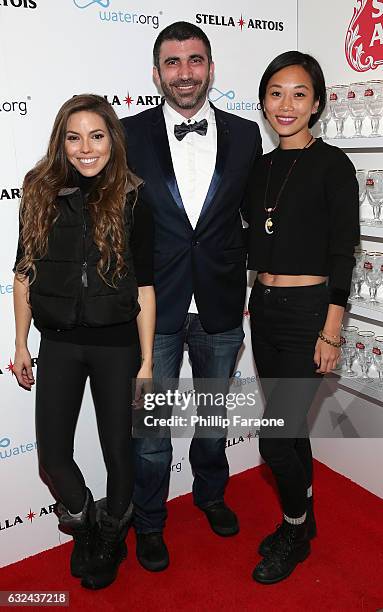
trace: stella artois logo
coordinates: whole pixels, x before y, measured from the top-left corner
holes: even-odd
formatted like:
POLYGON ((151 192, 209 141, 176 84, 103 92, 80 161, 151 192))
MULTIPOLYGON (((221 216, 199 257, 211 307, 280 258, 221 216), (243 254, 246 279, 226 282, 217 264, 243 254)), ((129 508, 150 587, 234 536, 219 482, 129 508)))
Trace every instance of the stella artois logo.
POLYGON ((340 342, 342 346, 346 344, 346 340, 345 337, 341 336, 340 338, 340 342))
POLYGON ((333 91, 330 95, 330 101, 336 101, 338 98, 336 93, 334 92, 333 91))
POLYGON ((345 51, 347 60, 352 69, 358 72, 365 72, 369 70, 374 70, 383 63, 383 0, 355 0, 354 4, 353 15, 347 31, 345 43, 345 51))
POLYGON ((378 356, 381 356, 382 352, 381 351, 378 347, 374 347, 373 349, 373 353, 378 356))
POLYGON ((372 270, 373 268, 373 266, 371 262, 365 262, 364 265, 364 269, 368 270, 372 270))
POLYGON ((365 349, 365 345, 361 342, 357 342, 356 344, 356 348, 361 349, 359 350, 363 350, 365 349))
POLYGON ((347 96, 348 99, 354 99, 355 97, 355 92, 351 90, 349 90, 347 96))
POLYGON ((366 185, 369 186, 374 186, 374 179, 370 178, 369 177, 366 181, 366 185))

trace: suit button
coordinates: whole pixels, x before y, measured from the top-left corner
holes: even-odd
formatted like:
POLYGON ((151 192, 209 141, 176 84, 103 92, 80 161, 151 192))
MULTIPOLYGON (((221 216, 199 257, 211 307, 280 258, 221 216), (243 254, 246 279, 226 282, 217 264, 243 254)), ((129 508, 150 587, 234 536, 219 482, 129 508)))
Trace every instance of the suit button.
POLYGON ((192 246, 197 247, 201 244, 200 243, 199 241, 193 241, 192 244, 192 246))

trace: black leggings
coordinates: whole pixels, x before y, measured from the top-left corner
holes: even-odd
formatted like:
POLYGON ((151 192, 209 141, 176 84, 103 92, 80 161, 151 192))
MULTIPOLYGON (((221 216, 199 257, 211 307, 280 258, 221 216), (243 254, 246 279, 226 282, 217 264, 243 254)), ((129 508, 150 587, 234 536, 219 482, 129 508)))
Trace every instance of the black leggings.
POLYGON ((88 376, 96 414, 98 431, 107 472, 107 506, 109 514, 120 519, 130 504, 133 486, 133 472, 131 426, 132 380, 137 374, 140 363, 140 350, 138 344, 125 347, 87 346, 53 341, 42 338, 38 358, 36 400, 36 426, 40 474, 56 498, 73 513, 79 513, 84 505, 86 493, 84 478, 73 457, 74 436, 86 382, 88 376))
POLYGON ((261 455, 270 467, 276 479, 284 514, 293 518, 301 517, 305 513, 307 504, 307 489, 312 483, 312 459, 311 446, 307 429, 307 415, 322 378, 315 371, 317 367, 313 360, 319 330, 324 326, 328 308, 328 292, 325 284, 303 287, 266 287, 257 281, 253 287, 249 303, 251 322, 252 344, 254 357, 266 401, 264 418, 283 418, 286 424, 286 429, 280 432, 280 437, 275 438, 275 429, 261 428, 259 446, 261 455))

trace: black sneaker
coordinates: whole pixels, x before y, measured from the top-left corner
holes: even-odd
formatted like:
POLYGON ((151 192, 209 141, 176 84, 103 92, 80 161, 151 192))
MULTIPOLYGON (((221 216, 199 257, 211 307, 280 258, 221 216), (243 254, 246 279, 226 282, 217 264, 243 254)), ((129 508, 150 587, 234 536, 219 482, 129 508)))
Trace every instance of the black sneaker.
POLYGON ((223 502, 218 502, 201 510, 206 514, 206 515, 212 529, 216 534, 224 537, 236 535, 239 531, 239 523, 236 514, 223 502))
MULTIPOLYGON (((275 531, 264 538, 264 539, 260 544, 258 549, 258 553, 262 556, 266 556, 270 554, 272 546, 280 539, 281 535, 281 529, 282 525, 278 525, 275 531)), ((313 511, 313 506, 312 497, 308 498, 307 515, 307 535, 310 540, 314 538, 317 534, 317 530, 316 523, 313 511)))
POLYGON ((163 538, 162 532, 153 532, 149 533, 137 533, 137 540, 136 553, 139 563, 146 569, 155 572, 165 570, 169 564, 169 553, 163 538))
POLYGON ((310 555, 310 542, 308 538, 306 521, 303 525, 292 525, 284 521, 279 529, 278 540, 274 542, 270 552, 255 568, 252 575, 253 579, 258 582, 264 584, 271 584, 276 583, 288 577, 294 570, 297 564, 305 560, 310 555))

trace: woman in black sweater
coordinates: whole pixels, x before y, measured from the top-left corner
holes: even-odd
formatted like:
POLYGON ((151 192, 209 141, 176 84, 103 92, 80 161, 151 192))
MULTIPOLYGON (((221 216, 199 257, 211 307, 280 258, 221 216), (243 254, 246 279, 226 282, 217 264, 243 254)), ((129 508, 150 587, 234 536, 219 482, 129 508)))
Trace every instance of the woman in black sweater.
POLYGON ((282 431, 277 433, 270 427, 263 427, 260 434, 260 452, 275 476, 283 510, 283 520, 277 530, 262 541, 259 550, 264 559, 254 569, 253 578, 260 583, 274 583, 287 577, 310 553, 310 539, 317 533, 312 504, 312 455, 307 429, 307 414, 322 377, 336 366, 340 352, 340 328, 348 297, 354 260, 353 253, 359 238, 358 186, 353 165, 341 150, 312 137, 310 129, 319 118, 326 102, 325 82, 321 68, 313 57, 293 50, 279 56, 270 63, 260 82, 259 95, 265 117, 279 137, 279 146, 256 162, 249 192, 248 213, 250 223, 249 268, 258 272, 249 302, 253 353, 266 401, 264 418, 281 418, 286 423, 282 431))
POLYGON ((16 327, 16 351, 13 370, 21 386, 29 390, 34 383, 27 340, 31 319, 42 334, 38 360, 36 399, 36 425, 40 474, 56 498, 60 528, 74 536, 74 547, 71 558, 71 574, 82 578, 82 585, 88 588, 103 588, 115 580, 120 562, 126 555, 125 537, 130 520, 133 483, 131 417, 133 379, 137 378, 135 398, 139 397, 144 381, 152 377, 152 353, 155 313, 152 265, 153 226, 151 216, 139 198, 140 180, 127 167, 124 134, 117 117, 110 105, 100 96, 84 94, 70 99, 61 108, 54 123, 47 154, 25 177, 21 206, 19 247, 15 267, 14 296, 16 327), (107 497, 98 504, 97 513, 92 496, 73 457, 74 435, 87 377, 90 383, 103 455, 107 471, 107 497))

